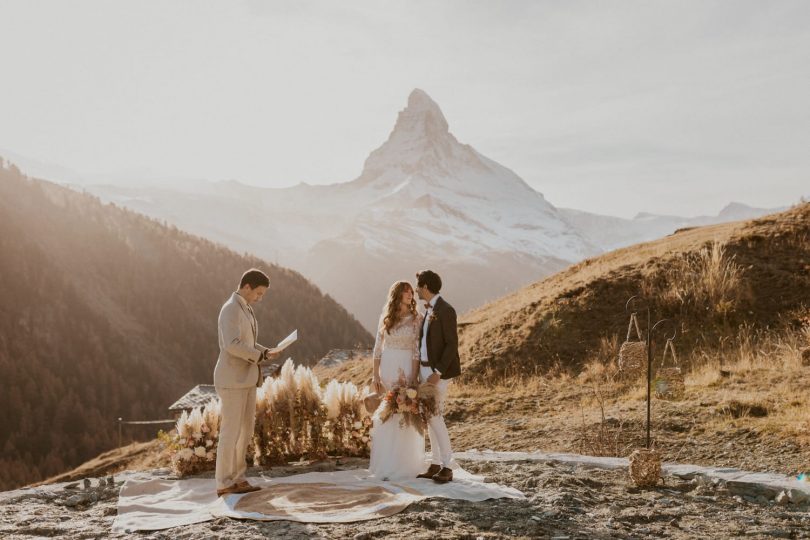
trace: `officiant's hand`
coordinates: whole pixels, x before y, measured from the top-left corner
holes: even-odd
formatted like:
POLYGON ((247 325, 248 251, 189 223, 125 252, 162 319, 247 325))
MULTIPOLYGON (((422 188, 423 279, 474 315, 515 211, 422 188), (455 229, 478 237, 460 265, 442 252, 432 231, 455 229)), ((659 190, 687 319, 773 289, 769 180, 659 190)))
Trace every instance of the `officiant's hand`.
POLYGON ((273 360, 278 359, 281 353, 279 352, 270 352, 270 350, 266 350, 262 358, 263 361, 268 360, 273 360))

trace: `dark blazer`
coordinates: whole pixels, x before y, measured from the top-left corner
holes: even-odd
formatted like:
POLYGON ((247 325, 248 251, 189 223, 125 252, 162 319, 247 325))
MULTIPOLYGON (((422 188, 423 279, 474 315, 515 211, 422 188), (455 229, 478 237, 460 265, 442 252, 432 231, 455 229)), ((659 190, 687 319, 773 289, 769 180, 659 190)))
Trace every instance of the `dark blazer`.
MULTIPOLYGON (((440 371, 442 379, 451 379, 461 374, 458 348, 457 317, 455 309, 440 296, 434 307, 427 329, 427 344, 428 361, 431 368, 440 371)), ((420 330, 420 345, 424 332, 424 323, 420 330)))

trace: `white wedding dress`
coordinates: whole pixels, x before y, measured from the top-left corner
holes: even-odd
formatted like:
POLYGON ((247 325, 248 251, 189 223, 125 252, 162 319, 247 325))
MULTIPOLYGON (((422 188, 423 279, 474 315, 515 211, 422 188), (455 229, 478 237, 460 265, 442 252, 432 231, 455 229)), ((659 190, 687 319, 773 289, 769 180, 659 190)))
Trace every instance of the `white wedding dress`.
MULTIPOLYGON (((384 423, 375 412, 371 434, 371 450, 369 470, 377 478, 389 480, 404 479, 413 479, 426 468, 425 461, 425 443, 424 436, 411 426, 400 426, 401 415, 395 413, 384 423)), ((380 358, 380 378, 387 391, 398 385, 401 377, 408 381, 415 379, 418 374, 413 372, 414 363, 419 357, 418 340, 422 317, 410 315, 387 333, 380 322, 374 349, 374 358, 380 358)))

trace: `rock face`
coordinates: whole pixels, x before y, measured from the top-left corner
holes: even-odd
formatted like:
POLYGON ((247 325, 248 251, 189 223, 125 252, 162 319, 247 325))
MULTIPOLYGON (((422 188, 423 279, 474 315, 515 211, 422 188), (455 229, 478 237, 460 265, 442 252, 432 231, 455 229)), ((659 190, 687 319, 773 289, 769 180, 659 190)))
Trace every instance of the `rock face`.
MULTIPOLYGON (((317 525, 288 522, 264 522, 231 520, 227 518, 154 533, 151 538, 311 538, 426 538, 430 537, 537 538, 707 538, 744 536, 798 538, 809 538, 810 517, 806 501, 794 502, 790 493, 776 495, 782 502, 756 497, 752 492, 741 495, 730 492, 723 483, 700 477, 682 479, 677 476, 667 478, 666 485, 642 491, 629 484, 626 470, 621 468, 601 468, 582 462, 516 460, 507 456, 499 461, 461 461, 467 470, 520 489, 528 496, 526 500, 491 500, 475 503, 461 501, 430 499, 412 505, 403 512, 387 518, 357 523, 317 525)), ((109 532, 116 513, 117 492, 128 473, 123 473, 115 482, 92 480, 90 490, 78 489, 78 484, 60 484, 0 493, 0 536, 7 538, 28 538, 32 536, 79 537, 117 537, 109 532)), ((276 468, 263 474, 280 476, 316 470, 323 471, 367 466, 364 460, 350 459, 276 468)), ((150 473, 157 477, 166 477, 166 471, 157 470, 150 473)))

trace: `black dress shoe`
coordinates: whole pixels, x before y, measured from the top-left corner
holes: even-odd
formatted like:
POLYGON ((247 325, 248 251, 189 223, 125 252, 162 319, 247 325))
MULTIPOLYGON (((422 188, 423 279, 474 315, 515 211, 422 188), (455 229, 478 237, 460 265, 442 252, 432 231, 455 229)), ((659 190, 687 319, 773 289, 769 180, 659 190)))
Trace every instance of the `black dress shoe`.
POLYGON ((453 477, 453 473, 451 469, 443 466, 439 472, 432 477, 433 480, 438 483, 446 483, 452 481, 453 477))
POLYGON ((443 468, 439 465, 435 464, 431 464, 426 472, 421 474, 417 475, 417 478, 422 478, 431 479, 443 468))

